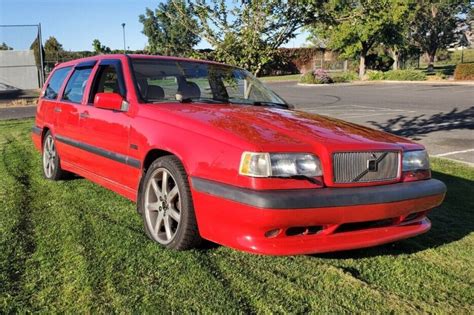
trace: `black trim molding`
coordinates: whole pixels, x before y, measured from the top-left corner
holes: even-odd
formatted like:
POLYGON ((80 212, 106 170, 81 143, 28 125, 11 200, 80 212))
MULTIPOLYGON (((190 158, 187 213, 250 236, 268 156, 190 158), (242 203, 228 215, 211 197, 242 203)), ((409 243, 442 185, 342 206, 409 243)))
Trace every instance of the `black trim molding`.
POLYGON ((283 190, 266 190, 260 191, 233 186, 195 177, 192 177, 193 188, 198 191, 244 204, 259 208, 270 209, 298 209, 321 208, 350 206, 389 203, 426 197, 437 195, 445 194, 447 189, 444 183, 434 179, 378 186, 347 188, 326 188, 283 190))
POLYGON ((42 133, 42 131, 43 129, 37 126, 33 126, 32 129, 32 133, 36 134, 37 135, 41 135, 42 133))
POLYGON ((63 143, 70 145, 89 152, 121 163, 131 166, 135 168, 140 168, 141 164, 139 160, 131 157, 113 152, 100 148, 78 141, 60 135, 56 135, 56 140, 63 143))

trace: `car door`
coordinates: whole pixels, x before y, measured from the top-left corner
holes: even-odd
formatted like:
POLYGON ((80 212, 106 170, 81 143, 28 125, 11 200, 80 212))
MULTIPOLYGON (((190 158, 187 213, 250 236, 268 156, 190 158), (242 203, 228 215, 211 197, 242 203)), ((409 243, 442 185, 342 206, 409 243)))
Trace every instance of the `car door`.
POLYGON ((136 177, 137 165, 135 165, 128 160, 129 144, 130 114, 126 111, 115 111, 110 109, 98 108, 94 106, 94 98, 97 93, 115 93, 119 94, 126 100, 127 94, 121 61, 117 59, 105 59, 100 61, 94 73, 94 78, 90 87, 88 98, 88 104, 81 111, 80 116, 81 142, 86 146, 88 159, 82 166, 87 170, 106 179, 126 186, 131 177, 136 177))
POLYGON ((79 63, 75 66, 68 78, 66 84, 63 88, 58 102, 54 106, 54 110, 57 118, 55 124, 55 135, 58 151, 62 161, 78 165, 80 162, 82 152, 76 144, 80 134, 79 117, 81 107, 85 106, 85 90, 96 60, 79 63))

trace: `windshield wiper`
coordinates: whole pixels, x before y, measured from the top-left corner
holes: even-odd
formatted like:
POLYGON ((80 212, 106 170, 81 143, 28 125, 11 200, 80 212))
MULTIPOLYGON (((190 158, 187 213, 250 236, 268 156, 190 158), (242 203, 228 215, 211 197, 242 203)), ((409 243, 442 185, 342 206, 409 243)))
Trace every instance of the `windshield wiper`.
POLYGON ((220 99, 208 98, 204 98, 198 97, 200 98, 194 97, 192 97, 187 98, 183 98, 178 102, 182 103, 186 103, 199 102, 215 104, 228 103, 229 103, 229 100, 227 99, 220 99))
POLYGON ((253 101, 252 103, 248 103, 248 105, 261 106, 268 106, 282 108, 288 108, 288 106, 287 104, 271 102, 269 101, 253 101))

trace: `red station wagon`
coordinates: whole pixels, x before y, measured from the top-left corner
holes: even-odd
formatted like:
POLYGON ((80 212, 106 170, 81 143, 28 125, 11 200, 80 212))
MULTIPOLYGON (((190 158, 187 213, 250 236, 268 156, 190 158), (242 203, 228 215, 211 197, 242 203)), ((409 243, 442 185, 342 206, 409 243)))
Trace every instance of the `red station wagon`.
POLYGON ((138 212, 142 215, 146 234, 154 241, 168 248, 181 250, 195 247, 204 239, 249 252, 276 255, 317 253, 367 247, 411 237, 429 230, 431 223, 426 216, 429 210, 441 204, 447 189, 442 182, 431 178, 428 156, 423 146, 403 138, 339 120, 295 110, 245 70, 218 63, 178 58, 138 55, 105 55, 62 63, 50 75, 41 93, 32 137, 36 147, 42 152, 44 177, 55 181, 70 173, 75 173, 116 192, 137 203, 138 212))

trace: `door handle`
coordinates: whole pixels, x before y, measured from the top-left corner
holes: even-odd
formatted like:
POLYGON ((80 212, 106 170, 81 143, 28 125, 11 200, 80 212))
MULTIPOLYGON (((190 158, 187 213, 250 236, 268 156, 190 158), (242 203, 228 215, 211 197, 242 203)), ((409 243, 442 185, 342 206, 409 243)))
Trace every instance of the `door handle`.
POLYGON ((62 111, 60 107, 55 107, 54 110, 54 112, 60 113, 62 111))
POLYGON ((80 118, 85 119, 89 117, 89 113, 87 112, 83 112, 79 114, 80 118))

